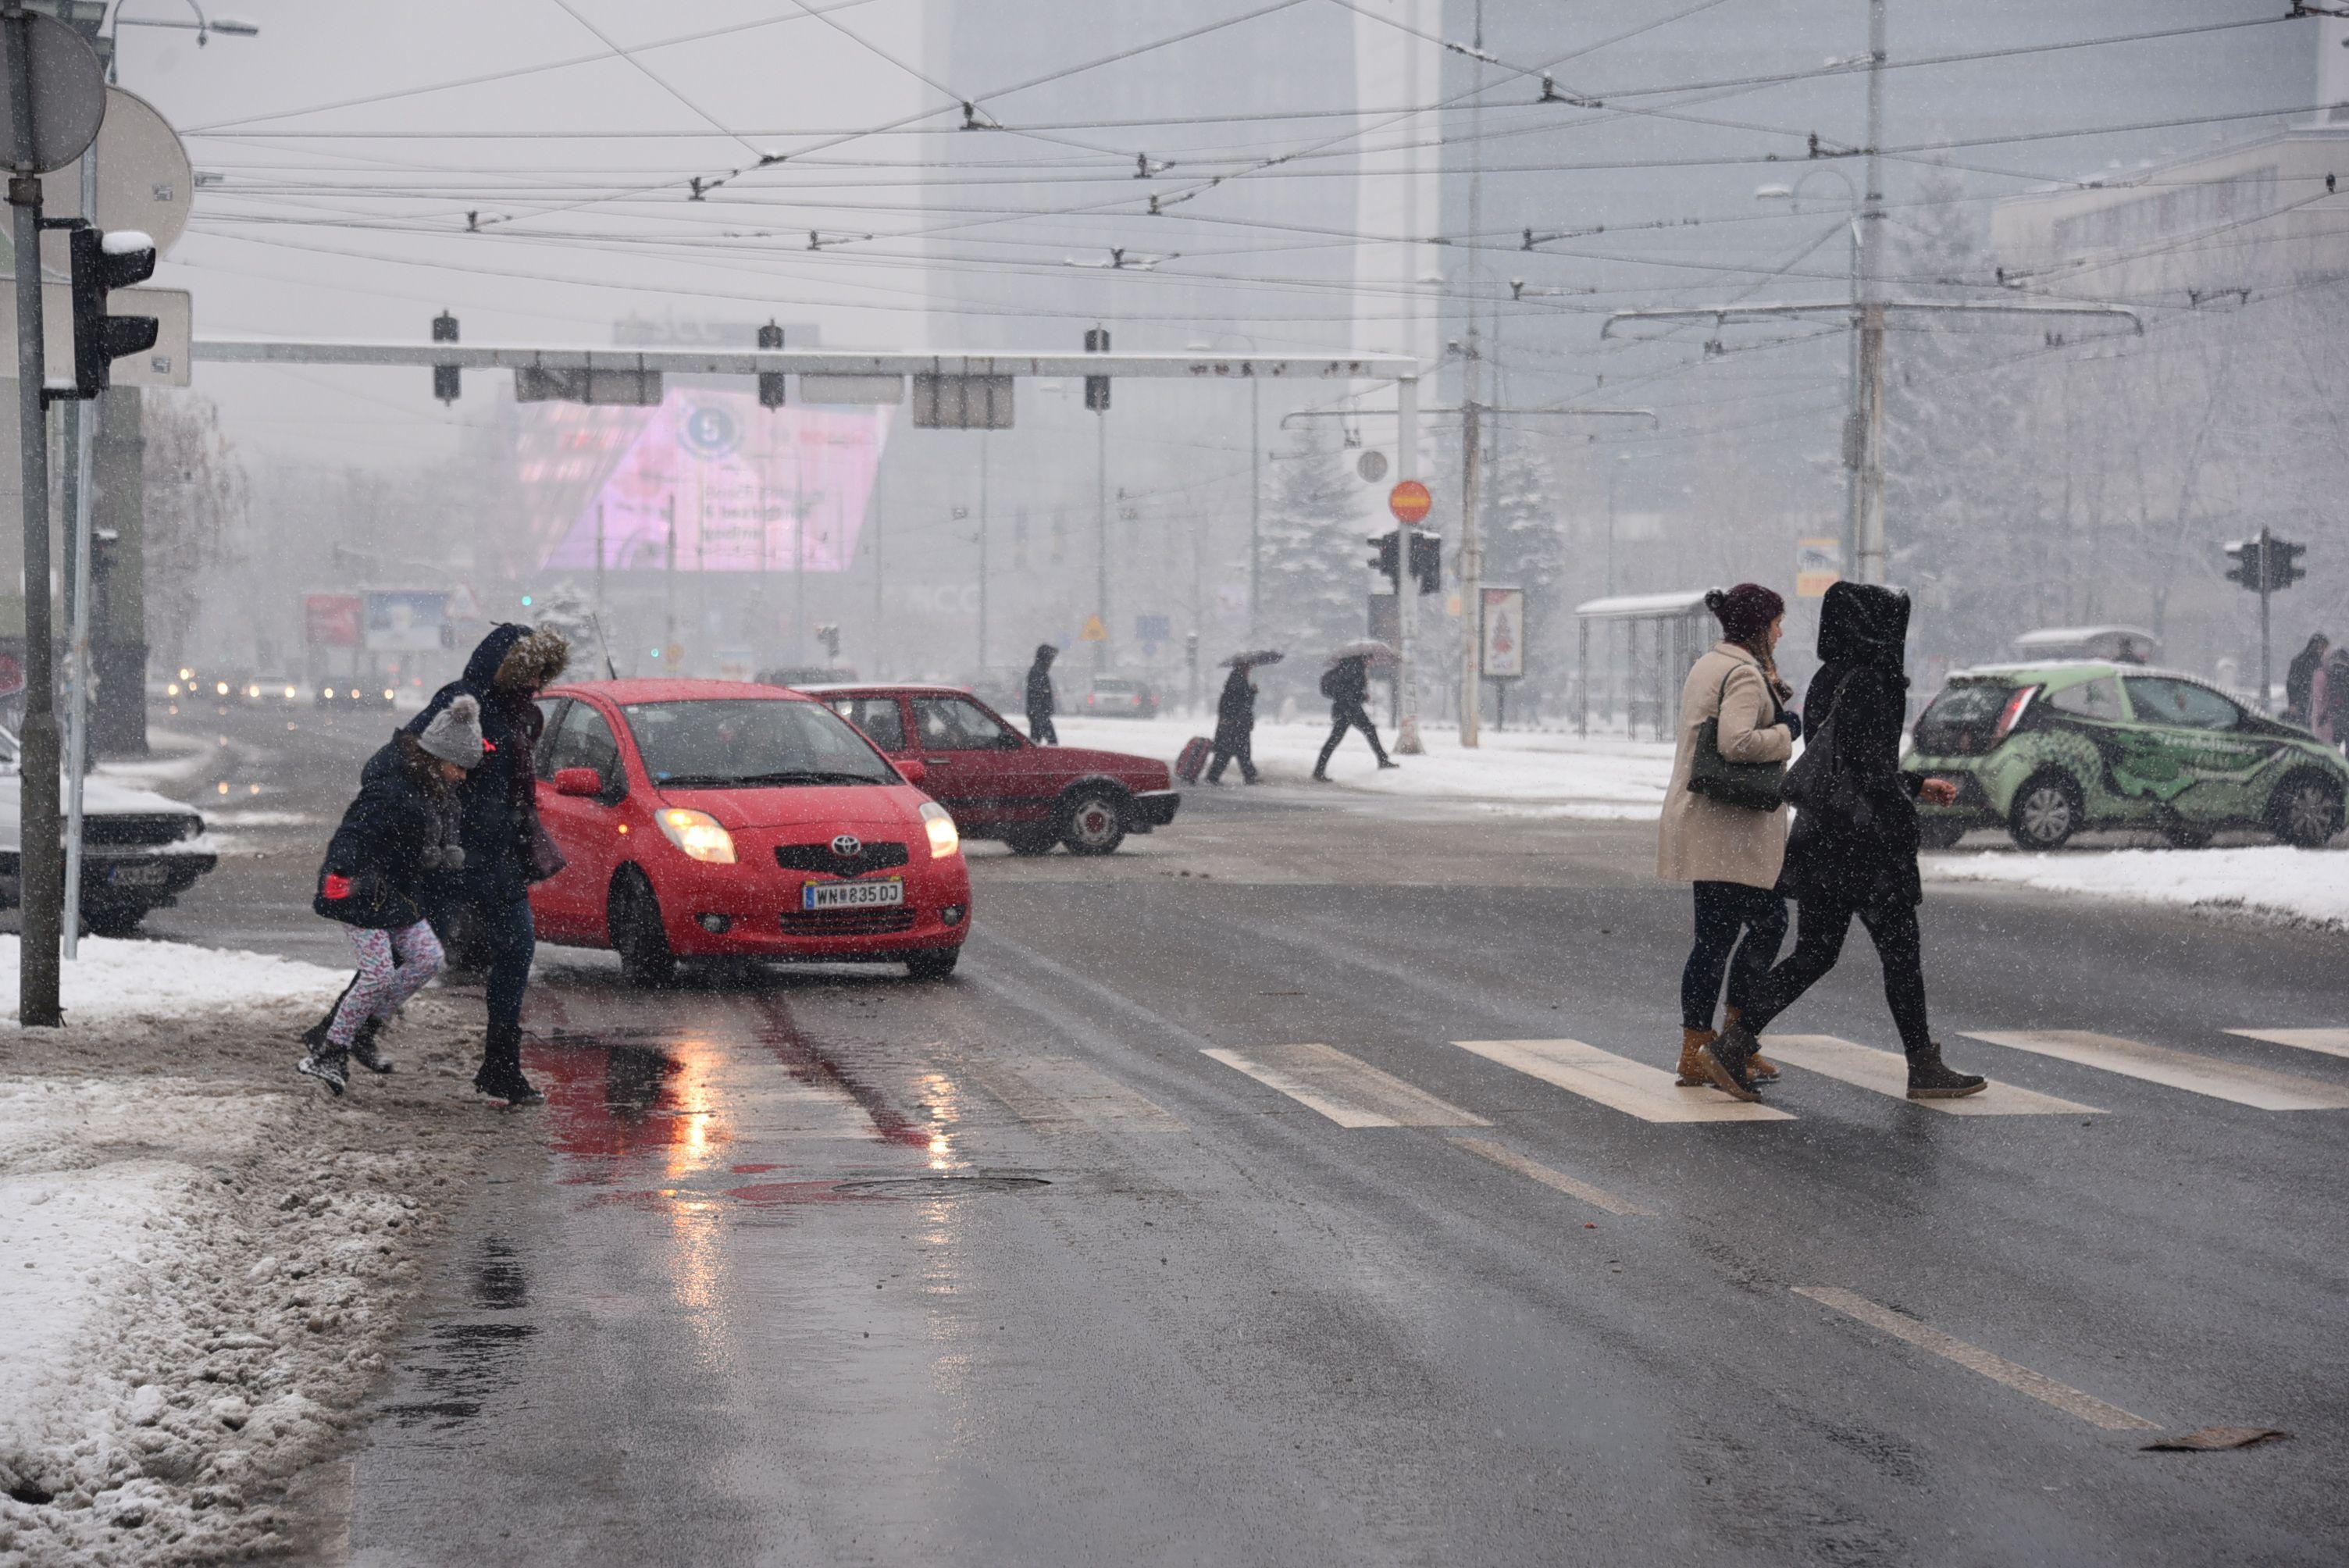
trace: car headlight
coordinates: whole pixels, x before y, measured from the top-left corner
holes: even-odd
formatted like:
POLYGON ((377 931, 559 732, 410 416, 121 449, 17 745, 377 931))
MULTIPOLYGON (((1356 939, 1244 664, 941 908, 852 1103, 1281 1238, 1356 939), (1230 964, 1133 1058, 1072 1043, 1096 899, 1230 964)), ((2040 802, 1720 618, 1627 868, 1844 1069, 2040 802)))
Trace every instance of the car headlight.
POLYGON ((657 812, 657 820, 667 838, 689 858, 707 863, 735 864, 736 856, 730 832, 712 817, 699 810, 671 808, 657 812))
POLYGON ((289 685, 284 688, 284 696, 288 700, 297 697, 297 687, 289 685))
POLYGON ((924 801, 919 808, 919 814, 923 819, 933 859, 946 858, 957 852, 959 848, 958 830, 947 810, 935 801, 924 801))
POLYGON ((394 701, 396 696, 394 689, 386 688, 383 693, 383 699, 388 703, 394 701))

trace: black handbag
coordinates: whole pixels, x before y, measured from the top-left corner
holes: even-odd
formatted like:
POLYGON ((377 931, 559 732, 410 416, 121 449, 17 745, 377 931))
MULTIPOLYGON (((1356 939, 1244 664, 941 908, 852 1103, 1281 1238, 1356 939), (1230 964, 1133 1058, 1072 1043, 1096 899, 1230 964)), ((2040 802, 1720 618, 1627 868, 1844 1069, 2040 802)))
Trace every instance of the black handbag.
POLYGON ((1788 769, 1783 784, 1782 798, 1800 814, 1799 825, 1813 830, 1823 826, 1835 829, 1845 841, 1854 841, 1871 833, 1875 815, 1865 795, 1837 758, 1835 721, 1848 677, 1837 686, 1826 716, 1809 736, 1803 753, 1788 769))
POLYGON ((1733 668, 1723 676, 1714 716, 1706 719, 1699 729, 1687 787, 1690 791, 1733 807, 1764 812, 1774 811, 1785 800, 1786 766, 1780 762, 1735 762, 1722 754, 1719 743, 1719 707, 1725 696, 1726 682, 1735 672, 1733 668))

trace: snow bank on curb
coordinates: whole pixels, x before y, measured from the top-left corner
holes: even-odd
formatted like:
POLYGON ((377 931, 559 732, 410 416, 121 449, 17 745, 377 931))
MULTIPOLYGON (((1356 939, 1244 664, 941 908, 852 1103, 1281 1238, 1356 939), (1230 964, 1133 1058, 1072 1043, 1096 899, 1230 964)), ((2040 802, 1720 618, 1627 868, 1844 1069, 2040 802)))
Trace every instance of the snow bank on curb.
POLYGON ((2276 918, 2349 929, 2349 854, 2272 845, 2198 850, 2142 849, 2023 853, 1930 854, 1921 858, 1927 877, 1931 880, 1999 882, 2053 891, 2176 905, 2240 909, 2276 918))
MULTIPOLYGON (((348 973, 265 954, 210 949, 160 940, 84 938, 78 943, 78 957, 61 965, 61 999, 68 1022, 146 1016, 178 1016, 199 1008, 235 1006, 284 999, 298 999, 322 1005, 338 993, 348 973)), ((16 1028, 21 940, 14 934, 0 934, 0 1005, 6 1008, 0 1027, 16 1028)))
POLYGON ((303 1552, 310 1519, 286 1502, 288 1485, 332 1448, 380 1371, 430 1235, 479 1163, 481 1140, 507 1135, 461 1088, 478 1036, 460 1011, 420 998, 389 1043, 402 1070, 332 1100, 289 1073, 288 1038, 311 1011, 291 1001, 187 1013, 165 1026, 143 1018, 88 1022, 57 1034, 54 1050, 11 1049, 21 1072, 0 1082, 0 1563, 170 1564, 303 1552), (206 1077, 154 1077, 157 1067, 206 1077))

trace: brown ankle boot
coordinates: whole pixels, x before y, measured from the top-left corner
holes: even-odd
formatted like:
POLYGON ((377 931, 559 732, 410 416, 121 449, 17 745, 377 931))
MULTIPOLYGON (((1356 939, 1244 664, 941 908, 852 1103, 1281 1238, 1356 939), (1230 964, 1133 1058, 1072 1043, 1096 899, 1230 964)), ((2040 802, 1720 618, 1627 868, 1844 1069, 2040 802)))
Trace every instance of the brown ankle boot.
POLYGON ((1676 1081, 1677 1087, 1694 1087, 1709 1085, 1712 1081, 1698 1059, 1698 1051, 1716 1038, 1716 1032, 1709 1028, 1694 1029, 1684 1027, 1676 1081))
MULTIPOLYGON (((1767 1060, 1757 1052, 1748 1057, 1747 1069, 1749 1078, 1755 1081, 1775 1081, 1780 1078, 1780 1070, 1776 1065, 1767 1060)), ((1742 1009, 1735 1006, 1724 1007, 1725 1022, 1733 1026, 1742 1022, 1742 1009)))

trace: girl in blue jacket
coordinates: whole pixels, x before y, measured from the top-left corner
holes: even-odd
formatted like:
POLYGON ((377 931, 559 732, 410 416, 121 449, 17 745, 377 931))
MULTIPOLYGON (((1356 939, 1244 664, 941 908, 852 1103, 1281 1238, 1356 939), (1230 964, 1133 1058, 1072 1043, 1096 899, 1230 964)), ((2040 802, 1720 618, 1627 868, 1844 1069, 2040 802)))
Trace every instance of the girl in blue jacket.
POLYGON ((347 926, 359 969, 322 1033, 316 1030, 297 1068, 339 1096, 347 1086, 346 1059, 379 1074, 393 1070, 375 1047, 378 1030, 441 966, 443 952, 425 915, 429 879, 463 867, 457 787, 484 756, 479 707, 475 698, 461 695, 447 704, 419 734, 399 732, 364 766, 360 792, 345 812, 320 869, 314 910, 347 926))

